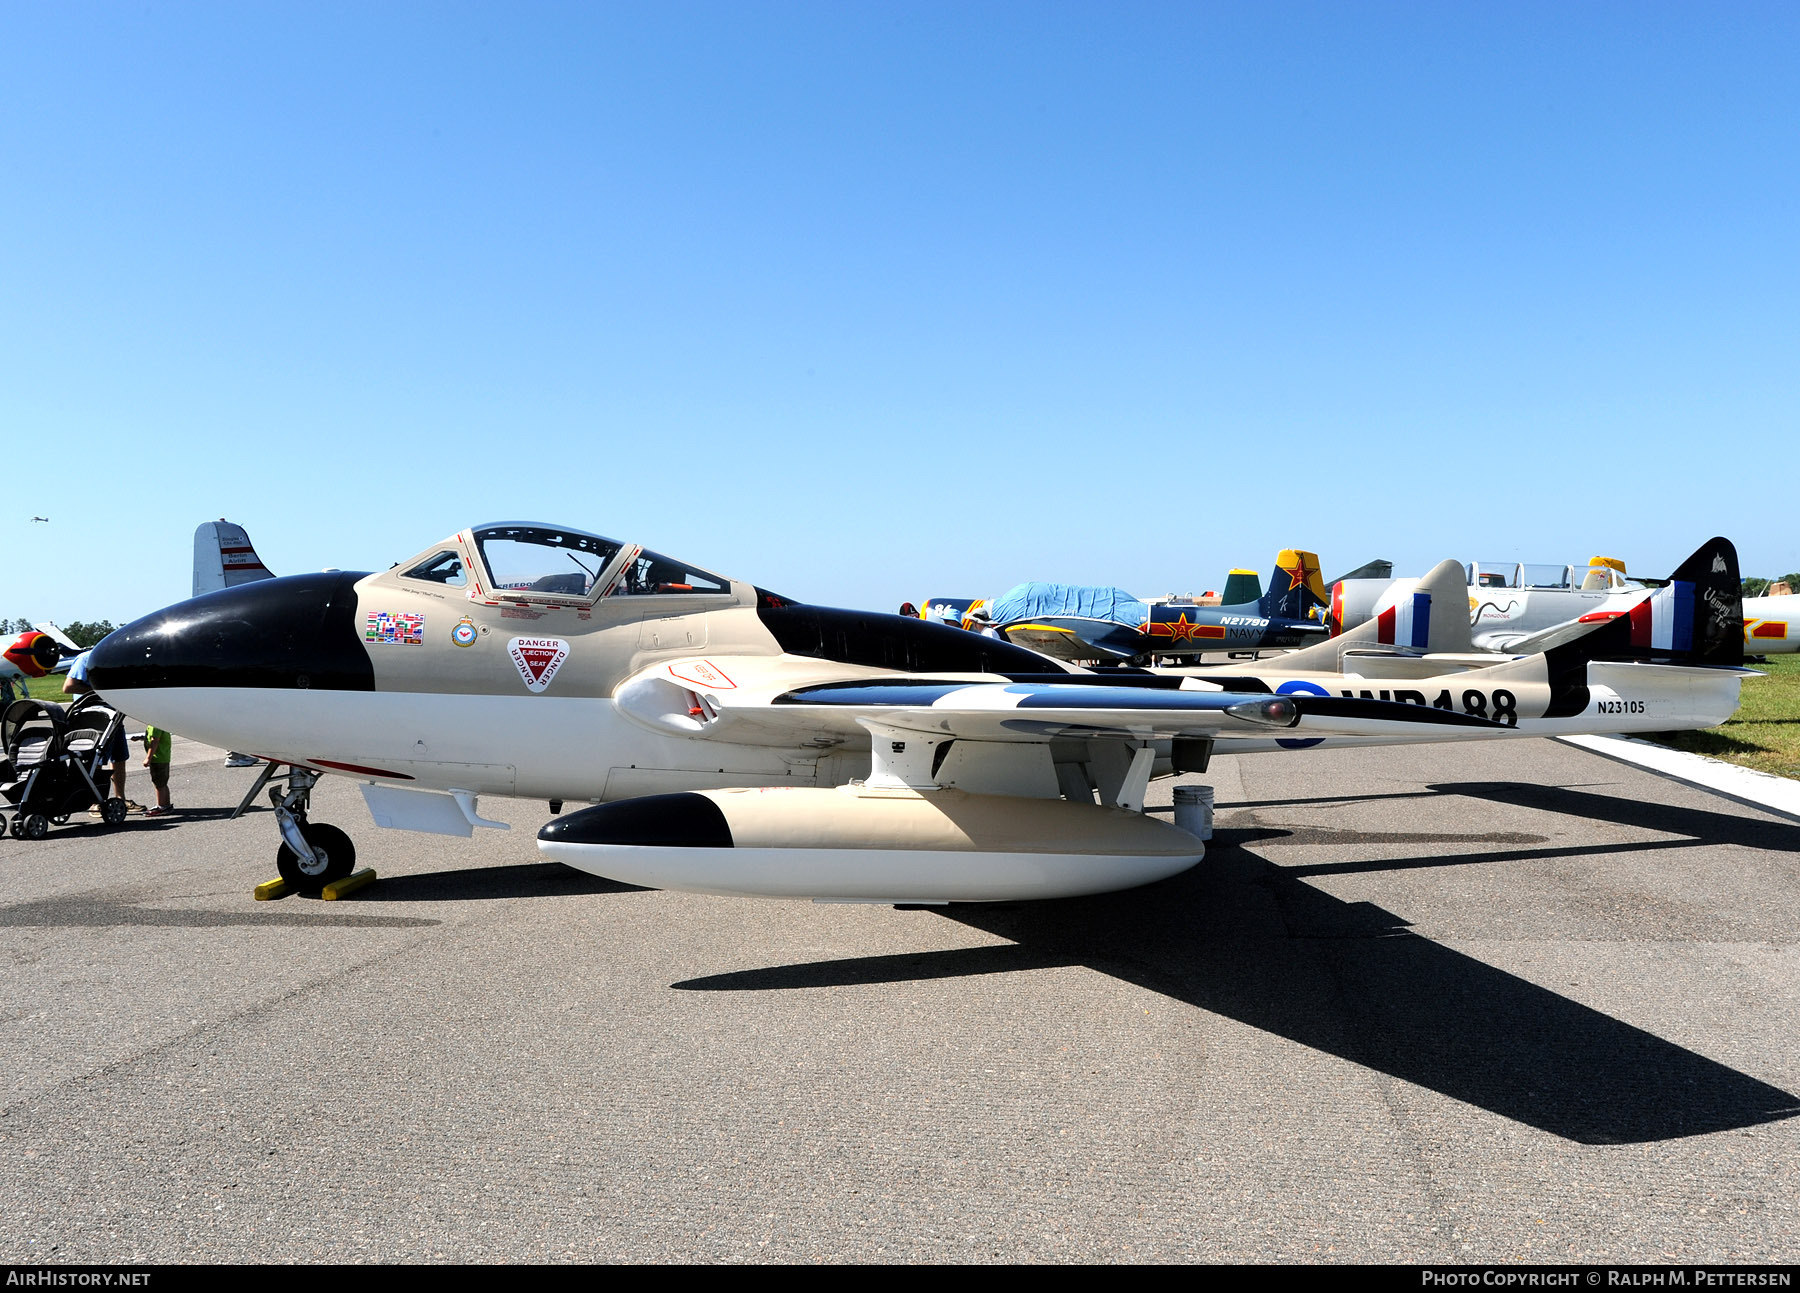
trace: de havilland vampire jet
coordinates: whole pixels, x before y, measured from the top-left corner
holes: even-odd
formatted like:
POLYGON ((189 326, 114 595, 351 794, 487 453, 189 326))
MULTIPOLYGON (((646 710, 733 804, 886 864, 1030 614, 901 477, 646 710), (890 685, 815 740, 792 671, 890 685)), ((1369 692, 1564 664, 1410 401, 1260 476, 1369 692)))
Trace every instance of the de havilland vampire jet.
MULTIPOLYGON (((310 791, 322 775, 356 779, 379 825, 469 835, 481 793, 596 803, 553 820, 539 833, 542 853, 581 869, 630 883, 718 894, 915 903, 1057 897, 1134 887, 1191 867, 1205 851, 1198 837, 1140 812, 1152 775, 1203 770, 1212 752, 1710 727, 1736 708, 1740 654, 1735 553, 1720 539, 1701 551, 1658 606, 1644 646, 1612 620, 1593 625, 1542 654, 1476 668, 1387 652, 1401 682, 1371 687, 1344 669, 1359 642, 1382 654, 1374 625, 1322 644, 1336 663, 1219 675, 1081 671, 1007 642, 900 616, 807 606, 634 545, 542 523, 467 528, 381 574, 321 573, 259 580, 179 603, 118 630, 95 649, 88 674, 97 691, 137 718, 217 746, 261 754, 282 837, 277 866, 294 885, 314 889, 350 871, 355 849, 342 830, 309 820, 310 791)), ((1407 615, 1432 616, 1428 598, 1409 604, 1407 615)))

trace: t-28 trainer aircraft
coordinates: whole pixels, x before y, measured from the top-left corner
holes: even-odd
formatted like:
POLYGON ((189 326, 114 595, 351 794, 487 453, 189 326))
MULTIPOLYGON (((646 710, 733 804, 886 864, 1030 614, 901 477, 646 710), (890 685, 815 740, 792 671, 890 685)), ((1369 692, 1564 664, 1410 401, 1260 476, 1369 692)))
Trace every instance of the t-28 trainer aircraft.
MULTIPOLYGON (((1334 744, 1454 740, 1713 726, 1734 710, 1741 661, 1735 553, 1717 540, 1657 611, 1660 637, 1640 651, 1610 623, 1596 624, 1548 655, 1437 678, 1427 656, 1381 693, 1329 674, 1208 676, 1078 670, 1011 643, 901 616, 807 606, 634 545, 551 525, 516 522, 468 528, 377 575, 331 572, 259 580, 197 597, 127 625, 95 648, 88 677, 108 700, 141 719, 211 744, 261 754, 282 838, 276 863, 289 882, 312 890, 351 871, 354 849, 343 830, 309 820, 309 792, 324 774, 355 778, 380 825, 466 835, 482 824, 476 797, 498 794, 597 804, 554 819, 539 833, 542 853, 584 870, 631 883, 709 893, 906 903, 1058 897, 1131 887, 1178 873, 1204 854, 1197 836, 1141 813, 1152 775, 1203 770, 1214 751, 1294 750, 1334 744), (1598 666, 1608 653, 1650 663, 1598 666)), ((1348 634, 1327 644, 1338 661, 1361 640, 1348 634)), ((1415 597, 1408 615, 1433 613, 1415 597)))

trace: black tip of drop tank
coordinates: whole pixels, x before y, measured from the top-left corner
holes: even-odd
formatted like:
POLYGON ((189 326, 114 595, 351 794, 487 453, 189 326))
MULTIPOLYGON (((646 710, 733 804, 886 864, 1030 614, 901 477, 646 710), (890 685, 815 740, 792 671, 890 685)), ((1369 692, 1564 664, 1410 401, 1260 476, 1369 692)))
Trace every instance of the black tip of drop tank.
POLYGON ((551 821, 539 830, 538 838, 543 841, 575 844, 668 847, 734 847, 727 819, 714 801, 698 793, 685 792, 639 797, 586 808, 551 821))

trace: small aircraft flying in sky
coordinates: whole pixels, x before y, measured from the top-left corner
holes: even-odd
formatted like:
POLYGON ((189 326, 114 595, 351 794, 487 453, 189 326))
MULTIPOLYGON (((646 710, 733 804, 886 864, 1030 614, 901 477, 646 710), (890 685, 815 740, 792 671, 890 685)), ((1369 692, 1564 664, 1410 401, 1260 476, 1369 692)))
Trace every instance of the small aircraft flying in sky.
POLYGON ((616 880, 706 893, 908 903, 1056 897, 1126 888, 1175 874, 1203 856, 1198 837, 1141 813, 1151 776, 1204 769, 1214 752, 1295 751, 1329 746, 1713 726, 1735 709, 1741 657, 1735 552, 1721 539, 1697 553, 1644 622, 1590 624, 1544 653, 1507 662, 1436 660, 1412 646, 1414 622, 1461 617, 1427 586, 1395 616, 1280 659, 1213 672, 1084 671, 1008 642, 902 616, 809 606, 632 544, 549 524, 517 522, 467 528, 378 574, 330 572, 258 580, 197 597, 129 624, 94 649, 89 679, 108 701, 143 720, 218 746, 259 753, 282 839, 276 865, 293 884, 314 889, 352 869, 355 848, 343 830, 310 820, 310 792, 322 775, 356 779, 378 825, 465 836, 480 825, 479 794, 591 802, 540 831, 543 854, 616 880))
POLYGON ((1290 648, 1325 639, 1329 631, 1325 618, 1327 601, 1316 555, 1296 549, 1280 552, 1269 592, 1263 594, 1252 571, 1234 570, 1221 603, 1209 604, 1188 596, 1143 601, 1117 588, 1026 582, 991 600, 928 598, 922 618, 949 621, 953 614, 965 629, 988 632, 1065 661, 1147 664, 1159 658, 1195 656, 1205 652, 1290 648))

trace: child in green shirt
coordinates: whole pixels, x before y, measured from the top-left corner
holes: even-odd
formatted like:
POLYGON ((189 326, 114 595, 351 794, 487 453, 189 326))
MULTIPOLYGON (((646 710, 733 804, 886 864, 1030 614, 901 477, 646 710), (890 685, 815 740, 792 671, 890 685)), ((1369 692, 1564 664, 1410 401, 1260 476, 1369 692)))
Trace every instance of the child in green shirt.
POLYGON ((146 755, 144 762, 150 773, 157 803, 145 811, 145 817, 164 815, 170 811, 169 777, 172 748, 172 735, 167 730, 149 726, 146 730, 144 740, 146 755))

